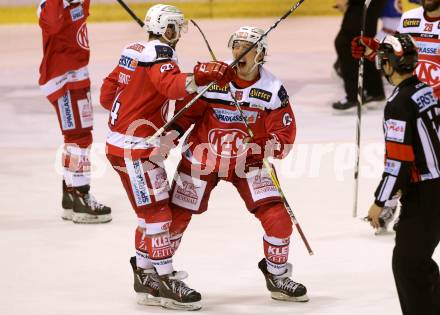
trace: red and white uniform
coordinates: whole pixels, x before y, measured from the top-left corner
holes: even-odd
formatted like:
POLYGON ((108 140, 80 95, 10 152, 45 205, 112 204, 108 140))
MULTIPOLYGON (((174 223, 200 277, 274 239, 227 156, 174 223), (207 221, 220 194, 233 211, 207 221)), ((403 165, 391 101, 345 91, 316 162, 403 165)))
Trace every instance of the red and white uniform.
POLYGON ((43 33, 43 49, 44 55, 40 67, 40 73, 39 84, 42 90, 50 101, 55 101, 64 94, 68 90, 85 88, 90 87, 90 81, 87 67, 90 55, 86 20, 89 15, 89 10, 90 0, 86 0, 82 3, 74 4, 70 4, 66 1, 58 0, 43 0, 40 4, 38 10, 39 24, 43 33))
POLYGON ((159 144, 147 144, 144 140, 165 124, 169 100, 181 99, 188 95, 184 85, 188 74, 180 72, 175 51, 169 46, 157 40, 147 42, 138 42, 127 45, 123 51, 118 64, 104 81, 101 90, 101 105, 111 111, 108 124, 111 131, 107 138, 107 152, 112 155, 123 157, 130 153, 132 159, 149 156, 153 147, 159 144))
POLYGON ((169 193, 169 186, 165 169, 159 165, 151 163, 149 158, 152 151, 159 143, 150 144, 146 142, 146 138, 154 134, 156 130, 164 125, 170 99, 178 99, 186 97, 188 93, 185 89, 187 74, 180 72, 175 51, 169 46, 157 40, 146 42, 137 42, 127 45, 124 49, 117 65, 114 69, 105 79, 101 88, 101 94, 100 98, 102 106, 111 110, 108 123, 110 130, 107 140, 107 157, 120 178, 138 218, 138 226, 135 237, 137 264, 140 268, 148 269, 154 266, 159 274, 168 274, 172 272, 172 259, 173 251, 170 244, 168 228, 171 221, 171 211, 168 205, 169 193))
MULTIPOLYGON (((226 180, 233 184, 246 204, 247 209, 260 220, 265 231, 264 240, 264 250, 268 265, 268 270, 274 274, 281 274, 285 272, 289 249, 289 239, 292 232, 291 220, 267 171, 260 163, 253 170, 244 172, 244 164, 247 153, 242 141, 249 136, 245 125, 227 89, 214 85, 204 95, 201 100, 192 106, 176 123, 175 128, 184 131, 195 121, 193 129, 186 139, 187 148, 183 153, 172 187, 171 204, 173 218, 170 230, 171 240, 175 249, 179 246, 182 235, 190 221, 192 214, 198 214, 206 211, 211 192, 221 179, 226 180)), ((230 83, 230 89, 242 108, 255 137, 256 143, 264 145, 267 138, 276 138, 283 148, 276 153, 275 158, 284 158, 294 141, 296 133, 295 120, 287 92, 280 81, 262 66, 258 78, 256 82, 245 82, 238 79, 230 83)))
POLYGON ((419 62, 416 71, 418 78, 423 82, 433 87, 437 96, 440 97, 440 23, 440 19, 431 19, 424 14, 423 6, 406 12, 402 16, 397 32, 410 34, 416 42, 418 48, 419 58, 419 62))

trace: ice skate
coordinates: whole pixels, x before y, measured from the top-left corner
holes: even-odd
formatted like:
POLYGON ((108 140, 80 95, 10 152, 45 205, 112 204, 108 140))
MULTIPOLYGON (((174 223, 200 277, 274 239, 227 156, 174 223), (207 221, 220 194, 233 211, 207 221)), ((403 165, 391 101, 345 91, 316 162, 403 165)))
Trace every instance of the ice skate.
POLYGON ((73 216, 73 190, 71 187, 67 187, 67 186, 64 180, 63 181, 63 188, 62 203, 62 207, 63 211, 61 217, 64 220, 72 220, 73 216))
POLYGON ((136 257, 130 257, 130 263, 133 269, 134 281, 134 289, 137 294, 137 303, 141 305, 159 306, 161 305, 160 301, 161 301, 159 290, 159 281, 158 276, 156 272, 153 268, 149 269, 141 269, 136 266, 136 257))
POLYGON ((189 288, 182 280, 188 276, 186 272, 174 272, 169 275, 164 275, 159 277, 160 285, 160 289, 161 303, 162 307, 169 309, 182 310, 186 310, 190 311, 197 310, 201 309, 201 296, 198 292, 193 289, 189 288))
POLYGON ((380 227, 375 231, 375 235, 381 235, 392 234, 392 231, 389 231, 388 228, 389 224, 393 221, 395 213, 397 208, 397 204, 392 206, 388 206, 386 203, 379 217, 379 219, 380 227))
POLYGON ((73 190, 73 217, 72 219, 74 223, 90 224, 101 223, 106 223, 112 221, 111 212, 111 208, 101 204, 97 202, 93 196, 88 191, 88 187, 85 188, 81 187, 75 187, 73 190))
POLYGON ((267 271, 266 259, 264 257, 258 264, 259 269, 263 272, 264 276, 265 276, 267 289, 271 292, 272 299, 285 301, 298 302, 305 302, 309 301, 307 294, 307 290, 305 286, 290 279, 292 266, 291 264, 287 264, 287 270, 284 274, 276 276, 272 274, 267 271))

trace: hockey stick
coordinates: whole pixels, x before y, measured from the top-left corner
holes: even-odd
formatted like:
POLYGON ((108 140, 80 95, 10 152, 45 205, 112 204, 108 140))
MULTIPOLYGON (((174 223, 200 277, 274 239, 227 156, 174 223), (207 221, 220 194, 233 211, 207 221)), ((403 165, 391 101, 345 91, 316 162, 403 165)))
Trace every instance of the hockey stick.
MULTIPOLYGON (((202 89, 197 95, 182 108, 163 126, 156 131, 148 140, 147 138, 147 142, 152 142, 158 137, 178 119, 186 110, 190 107, 212 86, 217 82, 213 81, 202 89)), ((251 50, 278 25, 281 21, 285 19, 299 7, 305 0, 300 0, 291 7, 289 11, 288 11, 281 17, 271 26, 269 28, 257 41, 250 46, 238 57, 229 65, 234 68, 240 60, 251 50)))
MULTIPOLYGON (((276 176, 274 169, 266 158, 263 158, 263 164, 267 171, 282 200, 283 203, 293 223, 297 229, 300 236, 310 255, 314 254, 303 232, 301 227, 296 218, 282 190, 279 182, 276 176)), ((238 103, 231 90, 228 88, 230 96, 232 97, 235 106, 238 110, 241 117, 246 127, 248 133, 251 139, 254 139, 254 133, 248 122, 246 117, 239 103, 238 103)), ((201 29, 195 21, 191 19, 191 21, 201 34, 210 53, 213 60, 217 60, 205 35, 201 29)))
POLYGON ((136 16, 136 14, 127 6, 123 0, 117 0, 117 1, 127 12, 141 27, 144 27, 144 22, 136 16))
MULTIPOLYGON (((359 61, 358 80, 358 90, 357 97, 358 101, 357 108, 357 116, 356 139, 356 151, 355 164, 354 177, 355 183, 354 188, 353 211, 353 217, 357 217, 358 194, 359 180, 360 149, 361 125, 361 114, 363 102, 363 85, 364 63, 364 56, 362 56, 359 61)), ((371 0, 366 0, 364 4, 362 16, 361 29, 360 35, 364 36, 366 20, 367 11, 370 4, 371 0)))

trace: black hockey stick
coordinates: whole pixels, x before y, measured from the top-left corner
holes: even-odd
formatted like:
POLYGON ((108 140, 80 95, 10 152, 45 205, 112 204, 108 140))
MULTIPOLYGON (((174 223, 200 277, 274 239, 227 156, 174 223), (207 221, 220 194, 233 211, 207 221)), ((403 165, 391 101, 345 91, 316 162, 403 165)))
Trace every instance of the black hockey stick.
POLYGON ((117 1, 127 12, 141 27, 144 27, 144 22, 136 16, 136 14, 127 6, 123 0, 117 0, 117 1))
MULTIPOLYGON (((288 202, 286 197, 282 190, 274 169, 266 158, 263 158, 263 163, 268 172, 269 175, 281 198, 282 201, 293 223, 297 229, 300 236, 308 251, 310 255, 314 254, 303 232, 301 227, 296 218, 293 211, 288 202)), ((230 95, 232 98, 235 106, 238 110, 241 117, 246 127, 248 133, 251 139, 255 138, 254 137, 254 133, 248 122, 246 117, 243 112, 239 103, 238 103, 231 90, 228 88, 230 95)), ((217 59, 204 33, 195 21, 191 19, 191 21, 201 34, 210 53, 213 60, 217 60, 217 59)))
MULTIPOLYGON (((355 162, 354 177, 355 183, 354 188, 353 211, 353 217, 357 217, 358 194, 359 180, 360 149, 361 127, 361 120, 363 100, 363 85, 364 63, 364 56, 362 56, 359 61, 358 80, 358 90, 357 97, 358 101, 357 108, 357 116, 356 139, 356 153, 355 162)), ((364 36, 366 20, 367 11, 370 4, 372 0, 366 0, 364 4, 361 25, 361 31, 360 35, 364 36)))

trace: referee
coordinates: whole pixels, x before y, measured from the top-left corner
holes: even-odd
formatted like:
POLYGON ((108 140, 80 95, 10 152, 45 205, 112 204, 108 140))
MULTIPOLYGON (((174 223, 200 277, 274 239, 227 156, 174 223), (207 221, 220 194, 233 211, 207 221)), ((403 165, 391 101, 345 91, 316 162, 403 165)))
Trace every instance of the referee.
POLYGON ((385 203, 400 189, 402 193, 401 201, 402 205, 400 219, 396 229, 396 238, 392 261, 392 267, 403 315, 440 315, 440 278, 438 264, 431 258, 440 240, 440 106, 432 88, 420 82, 413 72, 417 64, 417 49, 410 35, 406 34, 387 35, 379 47, 376 58, 376 67, 381 70, 389 82, 396 87, 389 99, 384 111, 385 155, 385 169, 380 183, 375 193, 375 201, 368 212, 373 228, 379 228, 379 216, 385 203))

